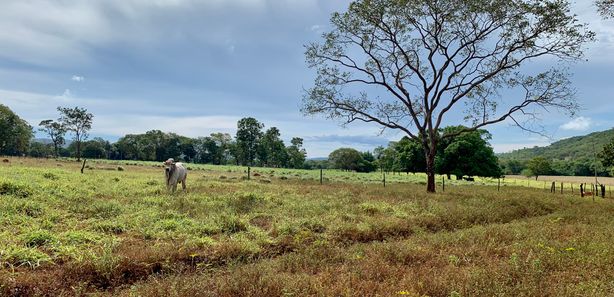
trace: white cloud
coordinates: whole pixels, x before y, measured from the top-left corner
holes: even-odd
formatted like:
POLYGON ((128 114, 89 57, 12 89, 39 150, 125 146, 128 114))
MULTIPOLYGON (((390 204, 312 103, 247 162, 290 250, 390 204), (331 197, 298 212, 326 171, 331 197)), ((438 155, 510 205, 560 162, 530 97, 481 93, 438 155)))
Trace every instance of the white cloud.
POLYGON ((73 81, 78 82, 82 82, 86 79, 82 76, 77 75, 73 75, 71 79, 73 81))
POLYGON ((70 89, 65 89, 65 90, 61 96, 59 97, 66 97, 64 98, 71 97, 72 97, 72 93, 70 89))
POLYGON ((152 130, 160 130, 166 132, 171 132, 190 137, 206 136, 214 132, 223 132, 230 133, 234 131, 239 117, 229 116, 197 116, 193 117, 179 116, 158 116, 136 115, 123 115, 103 114, 95 117, 94 126, 92 132, 98 134, 122 136, 128 134, 137 134, 152 130))
POLYGON ((589 129, 592 125, 593 123, 591 118, 581 117, 574 119, 567 123, 561 126, 561 129, 565 130, 574 131, 585 131, 589 129))

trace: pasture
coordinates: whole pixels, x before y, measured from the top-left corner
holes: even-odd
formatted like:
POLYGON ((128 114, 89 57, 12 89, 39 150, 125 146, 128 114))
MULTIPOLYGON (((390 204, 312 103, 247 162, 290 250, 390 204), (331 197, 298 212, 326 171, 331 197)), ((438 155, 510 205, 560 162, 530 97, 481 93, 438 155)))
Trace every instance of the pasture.
POLYGON ((90 163, 84 174, 79 174, 80 164, 73 161, 11 159, 0 166, 0 296, 397 296, 608 296, 614 293, 614 202, 608 199, 593 200, 570 195, 552 195, 538 189, 505 184, 498 193, 495 180, 479 180, 477 185, 461 181, 446 181, 446 193, 426 195, 423 176, 409 174, 389 175, 387 187, 383 187, 380 173, 362 174, 327 170, 324 186, 319 184, 319 171, 253 168, 254 178, 246 180, 245 167, 189 165, 188 192, 170 195, 166 192, 163 170, 158 163, 101 161, 90 163))

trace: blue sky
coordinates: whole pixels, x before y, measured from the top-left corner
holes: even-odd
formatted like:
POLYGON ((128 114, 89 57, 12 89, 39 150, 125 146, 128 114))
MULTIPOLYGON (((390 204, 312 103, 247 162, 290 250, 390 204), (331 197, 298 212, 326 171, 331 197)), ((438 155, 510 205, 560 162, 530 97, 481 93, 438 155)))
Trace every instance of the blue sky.
MULTIPOLYGON (((317 39, 328 27, 330 13, 346 9, 349 0, 138 0, 48 1, 4 0, 0 12, 0 103, 7 105, 33 125, 44 119, 57 117, 56 106, 83 106, 95 114, 92 136, 100 136, 112 140, 129 133, 141 133, 153 129, 174 132, 191 137, 205 136, 213 132, 226 132, 234 134, 237 120, 246 116, 256 117, 268 127, 278 126, 284 138, 303 137, 310 157, 326 156, 332 150, 345 146, 366 150, 399 138, 401 134, 390 131, 380 135, 378 127, 364 124, 345 127, 319 117, 305 117, 299 112, 302 90, 312 85, 314 73, 305 66, 303 44, 317 39)), ((572 67, 574 85, 578 91, 578 99, 583 108, 574 120, 556 112, 543 114, 543 123, 550 138, 525 133, 505 122, 489 128, 493 135, 492 143, 497 153, 537 145, 545 145, 554 140, 614 127, 614 32, 614 21, 601 20, 590 1, 576 1, 572 11, 595 32, 599 40, 587 49, 588 61, 572 67)))

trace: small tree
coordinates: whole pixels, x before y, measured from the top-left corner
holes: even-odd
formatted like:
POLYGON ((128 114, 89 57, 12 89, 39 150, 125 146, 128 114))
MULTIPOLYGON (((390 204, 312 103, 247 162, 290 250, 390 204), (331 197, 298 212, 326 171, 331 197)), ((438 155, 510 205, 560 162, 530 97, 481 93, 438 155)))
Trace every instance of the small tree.
POLYGON ((537 180, 539 176, 543 175, 547 175, 552 173, 552 169, 551 162, 546 159, 542 157, 538 157, 531 159, 527 164, 527 169, 536 180, 537 180))
POLYGON ((76 156, 78 161, 80 161, 81 155, 81 150, 82 142, 88 138, 89 134, 87 133, 91 130, 93 121, 93 114, 87 112, 87 109, 78 107, 70 108, 59 107, 57 108, 60 113, 60 117, 58 120, 61 124, 66 130, 72 132, 74 136, 74 140, 76 144, 76 156))
POLYGON ((344 125, 358 121, 377 124, 383 129, 397 129, 419 142, 425 154, 428 192, 435 192, 435 158, 440 140, 504 121, 511 121, 523 129, 538 132, 530 125, 538 119, 540 109, 556 108, 573 113, 577 107, 564 62, 581 61, 583 45, 594 39, 594 35, 570 11, 570 3, 566 0, 411 0, 357 0, 352 2, 346 12, 333 14, 331 18, 332 30, 322 35, 324 42, 307 44, 306 57, 309 67, 316 69, 317 75, 313 87, 305 92, 302 111, 307 114, 322 114, 331 119, 340 119, 344 125), (439 137, 439 130, 454 112, 464 112, 467 129, 439 137), (536 71, 537 67, 522 67, 545 57, 553 58, 552 68, 536 71))
POLYGON ((293 168, 304 168, 307 153, 303 146, 303 139, 298 137, 294 137, 291 141, 291 145, 286 148, 288 157, 289 158, 288 163, 288 167, 293 168))
POLYGON ((262 130, 265 126, 254 118, 248 117, 250 118, 244 118, 238 121, 237 125, 236 140, 236 144, 237 156, 242 165, 247 166, 253 165, 253 162, 257 155, 259 144, 263 135, 262 130))
POLYGON ((65 127, 61 123, 51 120, 44 120, 39 123, 39 131, 46 133, 51 139, 53 144, 55 157, 58 158, 59 154, 59 150, 61 146, 65 144, 65 139, 64 137, 67 132, 65 127))

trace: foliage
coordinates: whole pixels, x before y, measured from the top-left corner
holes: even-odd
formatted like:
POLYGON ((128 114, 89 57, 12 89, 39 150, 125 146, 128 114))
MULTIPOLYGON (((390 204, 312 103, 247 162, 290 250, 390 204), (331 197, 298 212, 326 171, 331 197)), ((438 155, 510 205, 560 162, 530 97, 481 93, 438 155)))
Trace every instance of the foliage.
POLYGON ((29 148, 28 152, 28 156, 39 158, 45 158, 50 156, 54 156, 56 154, 56 150, 54 149, 53 144, 46 144, 41 142, 33 141, 32 141, 29 148))
POLYGON ((39 123, 39 131, 46 133, 50 138, 52 142, 54 149, 54 154, 56 158, 59 157, 60 148, 65 144, 65 139, 64 137, 67 131, 66 127, 62 123, 54 121, 49 119, 50 120, 44 120, 39 123))
POLYGON ((87 109, 78 107, 71 108, 63 107, 58 107, 57 109, 60 113, 60 117, 58 120, 61 126, 68 131, 72 132, 74 137, 74 141, 76 144, 76 150, 75 155, 80 161, 81 155, 82 142, 87 139, 89 135, 88 132, 92 127, 93 119, 94 117, 92 113, 88 113, 87 109))
POLYGON ((532 111, 533 107, 554 107, 573 114, 577 107, 564 62, 581 61, 583 45, 595 39, 594 35, 569 12, 569 1, 483 0, 461 1, 451 0, 435 1, 358 0, 351 3, 346 12, 332 14, 332 30, 322 35, 323 42, 306 45, 307 64, 318 72, 313 87, 304 93, 303 112, 307 114, 322 114, 332 119, 339 119, 346 124, 359 121, 378 124, 383 129, 396 129, 419 141, 425 153, 428 176, 427 191, 434 192, 435 159, 441 139, 455 137, 456 133, 439 136, 438 132, 450 111, 465 105, 465 121, 470 123, 467 132, 510 119, 526 130, 538 114, 532 111), (560 62, 557 66, 537 73, 524 66, 540 58, 549 56, 560 62), (504 90, 517 96, 503 99, 499 95, 504 90), (386 90, 387 96, 381 96, 380 90, 386 90))
POLYGON ((599 154, 599 158, 600 158, 603 165, 607 167, 611 167, 614 166, 614 138, 613 138, 610 143, 606 144, 603 148, 601 152, 599 154))
POLYGON ((243 118, 237 123, 236 142, 236 153, 237 159, 241 165, 253 165, 254 161, 256 158, 260 140, 262 138, 264 125, 255 119, 253 118, 243 118))
MULTIPOLYGON (((574 137, 555 142, 548 146, 542 147, 527 148, 511 152, 498 155, 504 164, 513 160, 517 161, 523 164, 536 157, 542 157, 549 160, 553 160, 552 168, 557 175, 572 176, 590 176, 594 175, 595 154, 604 151, 604 149, 614 137, 614 128, 606 131, 592 133, 587 135, 574 137)), ((608 175, 608 171, 598 168, 598 175, 608 175)))
POLYGON ((536 178, 536 180, 537 180, 539 176, 552 174, 552 167, 551 162, 546 159, 542 157, 538 157, 531 159, 527 164, 527 169, 530 173, 531 174, 526 176, 532 176, 536 178))
POLYGON ((304 167, 307 153, 303 146, 303 139, 298 137, 294 137, 291 141, 291 146, 287 147, 288 163, 287 167, 299 169, 304 167))
POLYGON ((28 151, 30 141, 33 135, 32 127, 25 121, 18 116, 11 110, 7 106, 0 104, 0 155, 21 155, 27 153, 28 151))
POLYGON ((359 169, 360 163, 363 159, 361 153, 355 149, 349 148, 340 148, 330 153, 328 159, 330 163, 331 168, 351 171, 355 171, 359 169))
MULTIPOLYGON (((477 130, 475 131, 462 133, 452 138, 443 139, 440 145, 440 151, 437 156, 436 161, 436 168, 439 173, 448 174, 454 174, 459 178, 463 176, 499 177, 503 174, 492 148, 487 141, 492 138, 487 130, 477 130)), ((459 126, 451 126, 443 129, 442 134, 452 134, 460 131, 464 131, 467 127, 459 126)))
POLYGON ((605 18, 614 18, 614 0, 597 0, 596 3, 597 6, 600 14, 605 18))

